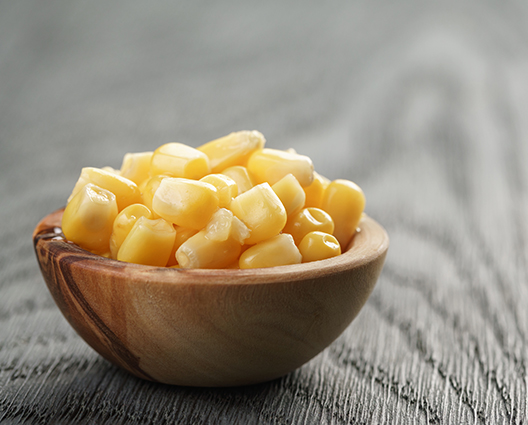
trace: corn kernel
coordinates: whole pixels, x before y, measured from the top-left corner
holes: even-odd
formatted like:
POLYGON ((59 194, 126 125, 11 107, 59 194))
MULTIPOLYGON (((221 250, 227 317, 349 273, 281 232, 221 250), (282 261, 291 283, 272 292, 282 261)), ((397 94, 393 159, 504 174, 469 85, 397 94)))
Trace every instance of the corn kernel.
POLYGON ((254 244, 274 236, 278 234, 283 228, 286 223, 287 217, 285 208, 280 200, 268 183, 263 183, 252 188, 233 199, 229 208, 251 231, 249 238, 244 242, 247 244, 254 244))
POLYGON ((306 156, 290 152, 265 148, 254 153, 249 157, 247 165, 248 170, 254 175, 257 183, 268 182, 271 186, 288 174, 293 174, 299 182, 302 187, 307 187, 312 183, 314 167, 310 158, 306 156))
POLYGON ((318 231, 313 231, 304 236, 299 245, 299 250, 302 256, 302 263, 321 260, 337 256, 341 254, 341 248, 339 243, 333 235, 318 231))
POLYGON ((140 153, 129 153, 125 154, 123 160, 120 171, 120 175, 133 181, 138 185, 149 178, 150 165, 153 152, 142 152, 140 153))
POLYGON ((305 235, 313 231, 321 231, 327 233, 332 234, 334 230, 334 223, 330 215, 321 209, 312 207, 308 208, 305 208, 293 216, 289 217, 288 221, 283 230, 284 233, 292 234, 294 240, 297 245, 301 242, 305 235))
POLYGON ((254 187, 255 183, 253 176, 249 172, 246 167, 242 166, 233 166, 225 169, 220 173, 227 176, 236 182, 238 189, 238 194, 241 194, 254 187))
POLYGON ((95 185, 90 182, 82 187, 68 203, 63 214, 62 221, 62 231, 67 239, 75 243, 83 248, 98 254, 106 254, 109 250, 109 239, 112 232, 112 228, 114 220, 118 213, 118 209, 115 195, 111 192, 95 185))
POLYGON ((167 265, 168 267, 172 267, 178 265, 175 255, 180 246, 188 239, 194 235, 198 232, 198 230, 185 228, 180 226, 175 226, 176 233, 176 237, 174 243, 167 265))
POLYGON ((286 210, 288 216, 289 216, 298 212, 302 209, 305 203, 305 193, 298 181, 292 174, 288 174, 272 186, 272 188, 283 204, 286 210))
POLYGON ((209 142, 199 147, 198 150, 206 154, 209 159, 212 173, 216 173, 220 172, 226 168, 237 165, 245 165, 249 156, 255 151, 263 148, 265 143, 265 138, 259 131, 239 131, 209 142))
POLYGON ((176 258, 179 265, 183 268, 225 268, 237 260, 241 250, 241 246, 239 242, 231 238, 221 241, 208 239, 205 235, 205 230, 201 230, 182 244, 176 252, 176 258))
POLYGON ((246 239, 250 236, 250 231, 246 225, 229 210, 220 207, 213 215, 205 229, 205 235, 208 239, 218 241, 223 241, 229 238, 235 239, 237 241, 242 245, 246 239))
POLYGON ((210 173, 210 167, 207 155, 189 146, 179 143, 167 143, 155 150, 151 158, 150 171, 151 175, 163 174, 171 176, 192 179, 199 179, 210 173))
POLYGON ((153 218, 160 218, 157 214, 152 211, 152 202, 154 195, 160 184, 162 180, 169 176, 163 175, 156 175, 144 181, 139 187, 141 194, 143 204, 149 208, 153 214, 153 218))
POLYGON ((117 260, 128 262, 159 267, 163 267, 167 264, 174 242, 176 232, 171 224, 162 219, 151 220, 146 217, 139 217, 123 242, 117 254, 117 260))
POLYGON ((327 178, 314 171, 314 179, 312 183, 308 186, 304 188, 305 193, 306 197, 305 202, 305 207, 312 207, 321 208, 323 195, 326 188, 331 181, 327 178))
POLYGON ((231 178, 226 175, 220 174, 210 174, 200 179, 200 181, 208 183, 213 185, 217 189, 217 193, 219 200, 219 207, 223 208, 229 206, 233 198, 238 195, 238 187, 236 182, 231 178))
POLYGON ((333 233, 341 245, 342 249, 345 250, 355 232, 365 205, 365 198, 361 188, 354 183, 347 180, 339 179, 331 182, 325 190, 322 203, 322 207, 332 218, 335 225, 335 229, 333 233))
POLYGON ((302 262, 302 257, 291 235, 283 233, 256 244, 244 251, 239 260, 239 267, 242 269, 254 268, 271 267, 285 265, 298 264, 302 262))
POLYGON ((86 167, 82 169, 81 174, 68 200, 68 202, 88 183, 92 183, 101 188, 110 191, 115 195, 118 208, 119 211, 131 204, 141 202, 141 195, 137 186, 134 182, 119 175, 113 172, 93 167, 86 167))
POLYGON ((113 223, 113 230, 110 239, 110 248, 111 258, 116 259, 120 247, 137 220, 141 217, 151 218, 151 212, 144 204, 133 204, 123 209, 123 210, 118 214, 113 223))
POLYGON ((154 195, 152 202, 152 210, 161 217, 176 225, 199 230, 206 226, 212 215, 218 208, 219 202, 215 187, 208 183, 188 179, 167 177, 162 180, 154 195))

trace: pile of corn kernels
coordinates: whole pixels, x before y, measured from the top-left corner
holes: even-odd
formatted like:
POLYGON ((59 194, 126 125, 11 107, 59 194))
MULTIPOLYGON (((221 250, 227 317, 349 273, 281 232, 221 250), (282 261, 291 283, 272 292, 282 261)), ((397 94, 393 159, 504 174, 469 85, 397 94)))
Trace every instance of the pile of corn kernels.
POLYGON ((69 199, 62 218, 62 229, 66 239, 91 252, 121 261, 161 267, 202 268, 254 268, 287 265, 320 260, 340 255, 354 235, 365 205, 365 198, 361 189, 353 182, 341 179, 331 181, 315 172, 311 159, 292 150, 265 149, 265 138, 257 131, 238 131, 195 148, 179 143, 164 144, 153 152, 127 153, 120 169, 87 167, 83 169, 69 199))

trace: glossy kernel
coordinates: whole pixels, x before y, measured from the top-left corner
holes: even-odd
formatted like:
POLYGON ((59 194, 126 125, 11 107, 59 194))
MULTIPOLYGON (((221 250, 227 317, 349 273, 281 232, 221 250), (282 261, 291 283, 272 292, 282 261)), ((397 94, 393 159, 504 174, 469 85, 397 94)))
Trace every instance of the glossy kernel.
POLYGON ((252 154, 248 160, 247 167, 250 172, 254 175, 258 183, 268 182, 271 186, 289 174, 293 174, 302 187, 309 186, 313 180, 313 173, 314 169, 312 161, 309 157, 291 152, 274 149, 265 148, 252 154))
POLYGON ((141 194, 136 184, 132 181, 119 175, 114 172, 93 167, 86 167, 82 169, 81 174, 68 200, 68 203, 86 184, 91 183, 101 188, 112 192, 115 196, 119 211, 132 204, 141 202, 141 194))
POLYGON ((152 208, 154 212, 171 223, 176 225, 199 230, 206 226, 212 215, 218 208, 219 202, 215 187, 208 183, 188 179, 167 177, 161 180, 158 188, 154 194, 152 202, 152 208))
POLYGON ((359 186, 349 180, 339 179, 331 182, 326 189, 323 198, 322 207, 332 218, 334 222, 335 228, 333 233, 341 245, 342 249, 345 250, 355 232, 365 206, 365 198, 363 192, 359 186))
POLYGON ((196 149, 181 143, 167 143, 155 150, 151 158, 150 173, 152 175, 163 174, 171 176, 192 179, 199 179, 210 173, 210 166, 208 156, 196 149))
POLYGON ((305 196, 305 207, 312 207, 321 208, 324 192, 326 188, 330 183, 330 180, 327 178, 314 171, 314 179, 312 183, 308 186, 304 188, 305 196))
POLYGON ((265 143, 265 138, 259 131, 238 131, 207 143, 199 147, 198 150, 206 154, 209 159, 212 173, 216 173, 220 172, 226 168, 237 165, 245 166, 249 156, 255 151, 263 148, 265 143))
POLYGON ((305 204, 305 193, 298 181, 292 174, 288 174, 272 186, 272 188, 283 204, 286 210, 288 216, 289 216, 298 212, 302 209, 305 204))
POLYGON ((176 252, 176 259, 181 268, 226 268, 238 259, 241 249, 241 244, 232 238, 228 238, 224 240, 214 240, 207 238, 205 229, 197 233, 185 241, 176 252))
POLYGON ((341 248, 339 242, 333 235, 318 231, 313 231, 304 236, 299 245, 299 250, 302 256, 304 262, 316 261, 334 257, 341 254, 341 248))
POLYGON ((123 242, 138 219, 141 217, 151 218, 151 211, 144 204, 132 204, 121 211, 114 220, 112 233, 110 239, 110 250, 111 258, 117 259, 117 254, 123 242))
POLYGON ((283 230, 283 232, 291 234, 297 245, 301 242, 305 235, 313 231, 319 231, 332 234, 334 230, 334 223, 331 216, 323 210, 315 207, 303 208, 300 212, 290 217, 289 218, 287 223, 283 230))
POLYGON ((169 259, 173 247, 176 234, 173 225, 162 219, 151 220, 144 216, 138 218, 119 249, 117 256, 117 260, 133 263, 161 267, 165 267, 169 259))
POLYGON ((285 208, 280 200, 268 183, 258 185, 238 196, 231 202, 229 209, 250 229, 251 233, 245 244, 253 244, 277 235, 283 228, 287 220, 287 216, 285 208))
POLYGON ((232 199, 238 195, 238 185, 233 179, 226 175, 222 174, 210 174, 200 179, 200 181, 208 183, 213 185, 217 189, 217 193, 219 200, 219 207, 227 207, 231 203, 232 199))
POLYGON ((291 235, 283 233, 263 241, 245 250, 241 255, 239 261, 239 266, 241 269, 271 267, 285 265, 298 264, 302 262, 302 257, 291 235))
POLYGON ((109 252, 109 241, 113 226, 114 220, 118 213, 118 209, 115 195, 111 192, 101 188, 91 183, 88 183, 82 187, 66 206, 62 220, 62 230, 66 238, 70 241, 75 243, 85 249, 100 254, 105 254, 109 252))
POLYGON ((220 173, 227 176, 236 182, 238 189, 238 194, 244 193, 256 185, 253 176, 249 172, 246 167, 242 166, 232 166, 225 169, 220 173))
POLYGON ((125 154, 123 160, 119 174, 139 185, 150 177, 150 165, 153 152, 141 152, 139 153, 129 153, 125 154))

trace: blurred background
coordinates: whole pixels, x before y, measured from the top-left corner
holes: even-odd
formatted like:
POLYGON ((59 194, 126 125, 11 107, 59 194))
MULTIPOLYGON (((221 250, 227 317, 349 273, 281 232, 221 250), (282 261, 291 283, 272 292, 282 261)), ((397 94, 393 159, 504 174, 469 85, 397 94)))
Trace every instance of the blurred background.
MULTIPOLYGON (((41 278, 31 247, 31 233, 39 218, 64 205, 83 166, 119 168, 124 153, 152 150, 166 142, 183 142, 195 147, 236 130, 259 130, 266 136, 268 148, 292 148, 312 158, 317 171, 330 178, 348 178, 361 185, 367 196, 367 212, 388 229, 392 243, 383 276, 363 312, 340 339, 339 362, 327 351, 295 374, 289 384, 298 386, 289 400, 295 402, 303 387, 322 403, 305 409, 324 409, 325 399, 337 422, 381 420, 416 411, 423 418, 505 418, 516 424, 526 413, 527 309, 528 217, 528 3, 511 0, 502 2, 393 0, 225 2, 0 0, 0 387, 0 413, 30 405, 41 396, 37 384, 55 386, 55 380, 35 372, 45 364, 57 373, 56 359, 73 365, 71 373, 78 377, 102 374, 109 369, 70 329, 54 305, 41 278), (401 402, 401 394, 411 394, 416 403, 401 402), (43 322, 47 328, 34 333, 43 322)), ((76 388, 67 368, 60 374, 66 392, 76 388)), ((140 396, 136 413, 145 407, 140 396)), ((266 387, 262 400, 274 393, 266 387)), ((55 388, 54 404, 60 398, 55 388)))

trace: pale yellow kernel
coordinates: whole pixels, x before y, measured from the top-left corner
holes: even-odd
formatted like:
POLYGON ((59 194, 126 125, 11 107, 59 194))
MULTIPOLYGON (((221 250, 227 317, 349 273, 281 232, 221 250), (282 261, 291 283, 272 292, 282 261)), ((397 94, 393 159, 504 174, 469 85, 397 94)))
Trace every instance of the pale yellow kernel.
POLYGON ((331 182, 325 190, 322 202, 322 208, 332 217, 335 227, 333 234, 339 242, 343 250, 347 250, 346 249, 355 232, 365 206, 365 198, 362 190, 358 185, 348 180, 340 179, 331 182))
POLYGON ((226 168, 237 165, 245 165, 249 156, 255 151, 263 148, 265 143, 265 138, 259 131, 238 131, 207 143, 199 147, 198 150, 206 154, 209 159, 212 172, 216 173, 220 172, 226 168))
POLYGON ((219 207, 223 208, 228 206, 234 197, 238 196, 238 186, 236 182, 231 178, 226 175, 222 174, 210 174, 200 179, 200 181, 208 183, 213 185, 217 189, 217 193, 219 200, 219 207))
POLYGON ((167 143, 155 150, 151 158, 150 171, 151 176, 161 174, 177 177, 192 179, 200 179, 211 171, 207 155, 201 152, 196 149, 181 143, 167 143))
POLYGON ((219 208, 213 215, 205 229, 205 236, 209 239, 217 241, 223 241, 229 238, 235 239, 237 241, 242 245, 247 238, 249 237, 251 232, 245 224, 229 210, 224 208, 219 208))
POLYGON ((123 209, 119 214, 118 214, 113 223, 113 230, 110 239, 110 248, 111 258, 116 259, 120 247, 137 220, 141 217, 151 218, 151 212, 148 207, 142 204, 133 204, 123 209))
POLYGON ((250 189, 256 184, 253 177, 246 167, 242 166, 233 166, 225 169, 220 173, 227 176, 236 182, 238 190, 238 194, 244 193, 250 189))
POLYGON ((299 244, 305 235, 313 231, 321 231, 327 233, 332 234, 334 230, 334 224, 330 215, 323 210, 318 208, 311 207, 302 209, 301 211, 288 218, 288 221, 282 232, 291 234, 296 244, 299 244))
POLYGON ((232 201, 229 208, 233 213, 237 217, 250 229, 251 233, 245 244, 254 244, 274 236, 278 234, 283 228, 286 223, 287 217, 286 211, 282 203, 268 183, 264 183, 254 187, 238 196, 232 201))
POLYGON ((326 188, 331 181, 327 178, 314 171, 314 179, 312 183, 308 186, 304 188, 305 193, 306 197, 305 202, 305 207, 312 207, 321 208, 323 195, 326 188))
POLYGON ((286 210, 288 216, 292 215, 300 211, 303 207, 305 203, 305 193, 298 181, 292 174, 288 174, 272 186, 272 188, 283 204, 286 210))
POLYGON ((63 214, 62 221, 62 230, 67 240, 75 243, 85 249, 98 254, 105 254, 110 251, 109 241, 112 230, 113 223, 118 213, 118 209, 115 195, 111 192, 101 188, 91 183, 88 183, 82 187, 68 203, 63 214))
POLYGON ((158 188, 154 194, 152 202, 152 210, 161 217, 176 225, 199 230, 206 226, 212 215, 218 208, 219 202, 215 187, 208 183, 189 179, 168 177, 161 180, 158 188))
POLYGON ((120 175, 134 182, 139 185, 150 177, 150 165, 153 152, 141 152, 139 153, 128 153, 124 155, 123 161, 120 170, 120 175))
POLYGON ((255 268, 272 267, 286 265, 298 264, 302 262, 302 257, 291 235, 283 233, 258 243, 247 249, 240 255, 239 266, 242 269, 255 268))
POLYGON ((177 261, 175 255, 180 246, 188 239, 194 235, 199 231, 195 229, 190 229, 179 226, 175 226, 176 233, 176 237, 174 243, 167 265, 168 267, 172 267, 177 265, 177 261))
POLYGON ((239 242, 231 238, 221 241, 208 239, 205 235, 205 230, 201 230, 182 244, 176 252, 176 258, 179 265, 183 268, 204 268, 208 269, 217 268, 225 268, 229 266, 238 259, 241 250, 241 246, 239 242))
POLYGON ((333 235, 326 233, 317 231, 313 231, 304 236, 299 245, 299 250, 302 256, 303 262, 309 262, 321 260, 334 257, 341 254, 341 248, 339 243, 333 235))
POLYGON ((152 211, 152 202, 154 195, 160 184, 162 180, 169 176, 163 175, 157 175, 151 177, 143 182, 139 187, 143 204, 149 208, 153 214, 153 218, 160 218, 156 213, 152 211))
POLYGON ((152 220, 145 217, 139 217, 123 242, 117 254, 117 260, 122 261, 159 267, 165 267, 168 261, 173 246, 176 233, 173 226, 163 219, 158 219, 152 220))
POLYGON ((247 168, 255 178, 257 183, 268 182, 271 186, 288 174, 293 174, 303 188, 312 184, 314 167, 310 158, 306 156, 281 150, 265 148, 254 153, 249 158, 247 164, 247 168))
POLYGON ((141 195, 136 183, 113 172, 93 167, 86 167, 82 169, 81 174, 68 200, 68 203, 86 184, 91 183, 103 189, 110 191, 115 195, 118 208, 119 211, 131 204, 141 202, 141 195))

